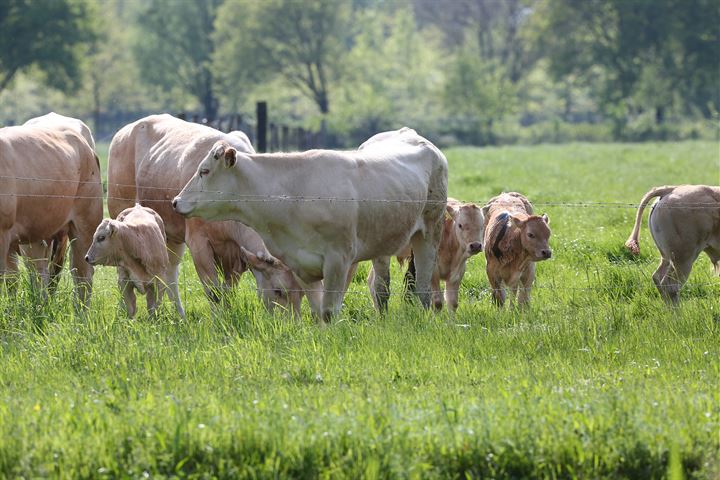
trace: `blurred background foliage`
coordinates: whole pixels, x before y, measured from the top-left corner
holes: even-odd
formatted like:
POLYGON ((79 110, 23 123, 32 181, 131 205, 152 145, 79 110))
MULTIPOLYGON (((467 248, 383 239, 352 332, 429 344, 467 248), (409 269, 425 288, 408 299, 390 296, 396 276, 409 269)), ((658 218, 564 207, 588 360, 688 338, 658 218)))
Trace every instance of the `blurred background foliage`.
POLYGON ((152 112, 196 113, 209 120, 230 112, 253 116, 255 101, 267 100, 272 122, 317 129, 324 124, 331 146, 353 147, 377 131, 410 125, 442 145, 628 140, 718 139, 720 99, 720 0, 381 0, 0 0, 0 125, 19 123, 52 110, 86 120, 101 140, 107 139, 122 125, 152 112))

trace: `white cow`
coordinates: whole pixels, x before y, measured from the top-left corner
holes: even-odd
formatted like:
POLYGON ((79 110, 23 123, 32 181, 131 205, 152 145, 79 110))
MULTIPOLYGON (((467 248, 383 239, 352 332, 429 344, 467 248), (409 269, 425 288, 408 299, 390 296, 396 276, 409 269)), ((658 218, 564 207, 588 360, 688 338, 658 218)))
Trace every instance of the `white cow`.
POLYGON ((409 128, 395 132, 384 132, 381 138, 370 138, 360 150, 347 152, 320 150, 286 154, 245 154, 223 142, 216 143, 200 164, 196 173, 172 203, 176 211, 187 216, 198 216, 210 220, 233 219, 249 225, 261 235, 270 252, 288 265, 303 284, 310 289, 324 281, 322 301, 309 298, 314 313, 326 321, 339 311, 345 291, 348 273, 355 262, 372 259, 376 277, 374 286, 378 303, 385 306, 389 295, 389 260, 410 242, 414 251, 417 274, 417 293, 424 307, 430 306, 430 283, 442 230, 442 220, 447 198, 447 159, 434 145, 409 128))
POLYGON ((171 287, 176 292, 180 263, 186 244, 189 248, 197 272, 209 298, 215 301, 221 300, 217 293, 234 285, 248 266, 256 277, 261 277, 262 287, 257 290, 266 305, 272 307, 277 304, 299 315, 301 295, 296 295, 300 288, 285 267, 265 263, 262 270, 257 269, 242 256, 240 248, 244 247, 253 252, 266 253, 266 249, 259 235, 240 222, 207 222, 201 219, 187 219, 172 211, 171 200, 194 174, 203 155, 219 140, 242 152, 255 153, 246 135, 241 132, 224 133, 206 126, 189 122, 164 114, 148 116, 125 126, 115 135, 110 146, 108 164, 108 211, 114 217, 137 202, 154 209, 163 220, 170 252, 171 287))

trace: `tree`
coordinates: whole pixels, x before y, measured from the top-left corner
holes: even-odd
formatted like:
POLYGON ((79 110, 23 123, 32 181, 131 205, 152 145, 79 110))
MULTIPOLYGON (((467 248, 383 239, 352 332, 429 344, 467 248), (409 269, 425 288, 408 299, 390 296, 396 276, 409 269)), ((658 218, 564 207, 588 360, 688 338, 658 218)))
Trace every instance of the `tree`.
POLYGON ((0 91, 4 90, 10 83, 18 72, 34 67, 40 72, 43 82, 51 87, 66 91, 76 90, 80 83, 80 58, 82 54, 81 45, 94 39, 94 33, 90 27, 88 7, 84 1, 78 0, 0 0, 0 91))
POLYGON ((137 23, 139 31, 134 43, 134 52, 140 68, 143 80, 149 84, 162 86, 166 91, 178 87, 193 96, 202 106, 206 119, 213 120, 219 111, 219 102, 214 90, 215 82, 211 63, 214 50, 213 33, 217 9, 222 0, 186 0, 181 2, 170 0, 150 0, 138 14, 137 23))
MULTIPOLYGON (((343 58, 352 35, 350 19, 350 2, 335 0, 267 0, 263 2, 246 1, 230 1, 223 9, 221 17, 233 18, 242 15, 252 19, 241 21, 248 29, 237 29, 237 22, 222 22, 221 36, 236 45, 241 53, 235 58, 248 62, 238 67, 244 70, 250 70, 265 77, 281 74, 286 81, 313 101, 323 115, 330 111, 330 93, 332 83, 340 78, 343 72, 343 58)), ((222 62, 233 61, 223 55, 222 62)))
POLYGON ((549 58, 551 71, 556 80, 576 76, 593 85, 597 100, 621 127, 628 113, 638 113, 647 108, 654 108, 656 121, 662 124, 666 109, 672 106, 673 93, 680 93, 685 101, 695 105, 707 115, 720 107, 717 86, 717 73, 720 69, 720 3, 716 0, 589 0, 582 2, 570 0, 547 0, 540 4, 532 18, 540 25, 536 32, 535 44, 538 50, 549 58))

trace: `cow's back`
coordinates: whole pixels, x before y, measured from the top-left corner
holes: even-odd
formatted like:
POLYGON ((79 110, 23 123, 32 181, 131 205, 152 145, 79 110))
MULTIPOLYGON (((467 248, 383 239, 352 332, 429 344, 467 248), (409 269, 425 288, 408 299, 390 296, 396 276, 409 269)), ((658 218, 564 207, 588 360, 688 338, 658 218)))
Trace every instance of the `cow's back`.
POLYGON ((202 125, 184 121, 166 114, 146 117, 124 127, 116 135, 111 145, 108 170, 109 196, 120 198, 111 204, 109 200, 110 214, 115 215, 125 208, 131 207, 136 201, 155 210, 163 220, 168 239, 174 243, 183 243, 185 239, 186 219, 173 211, 171 202, 195 172, 198 165, 216 141, 224 140, 244 152, 253 152, 245 135, 240 132, 226 134, 202 125))
POLYGON ((71 219, 78 198, 94 205, 102 205, 102 193, 99 164, 95 155, 85 139, 71 129, 63 130, 34 126, 19 126, 0 129, 0 189, 4 194, 0 200, 0 214, 4 229, 13 226, 15 235, 24 243, 49 238, 71 219))
POLYGON ((93 151, 95 150, 96 146, 91 130, 85 123, 78 119, 61 115, 54 112, 47 113, 48 114, 30 119, 23 124, 26 126, 38 126, 57 129, 69 129, 74 131, 84 138, 93 151))

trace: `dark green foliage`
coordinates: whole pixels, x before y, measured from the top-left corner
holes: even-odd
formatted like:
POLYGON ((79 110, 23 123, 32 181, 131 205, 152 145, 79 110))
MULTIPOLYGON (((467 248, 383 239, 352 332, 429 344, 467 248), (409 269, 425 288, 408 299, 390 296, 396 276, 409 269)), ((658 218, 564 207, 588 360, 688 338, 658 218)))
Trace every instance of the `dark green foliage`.
POLYGON ((81 82, 80 59, 83 51, 80 47, 94 38, 89 19, 90 12, 85 0, 1 0, 0 5, 0 92, 6 89, 17 73, 35 67, 44 83, 51 87, 66 91, 76 90, 81 82))

